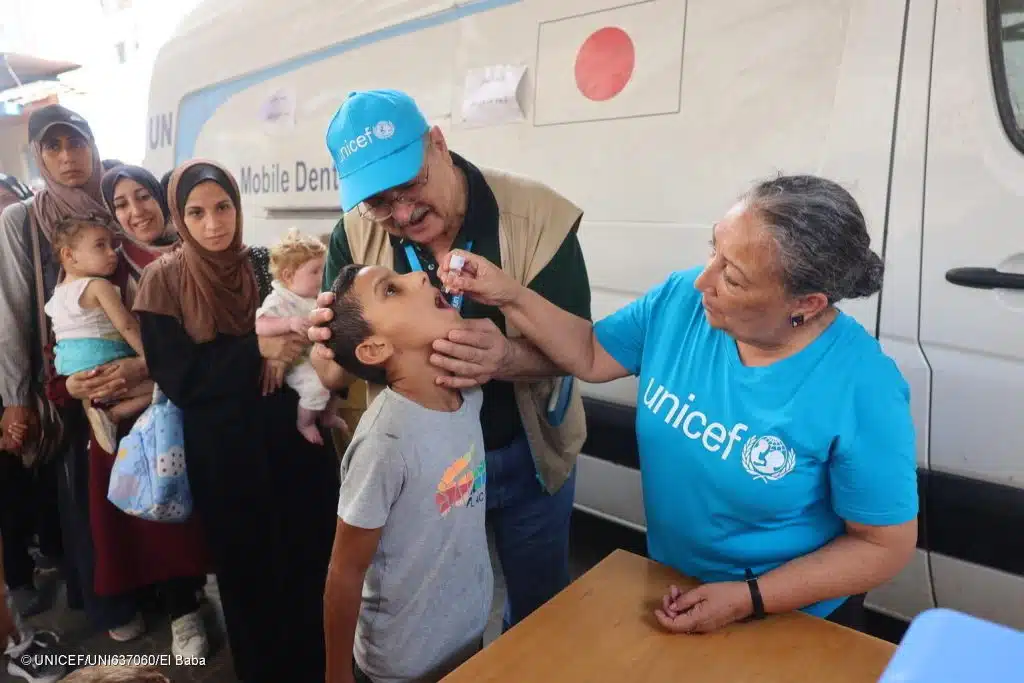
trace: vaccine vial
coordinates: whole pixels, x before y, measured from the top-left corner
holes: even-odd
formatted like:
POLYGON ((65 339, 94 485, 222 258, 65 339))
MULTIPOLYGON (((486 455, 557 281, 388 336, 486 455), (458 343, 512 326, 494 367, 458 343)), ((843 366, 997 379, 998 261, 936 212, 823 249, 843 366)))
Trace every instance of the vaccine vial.
POLYGON ((456 254, 451 255, 449 263, 449 270, 455 272, 460 273, 462 269, 465 264, 465 257, 461 254, 456 253, 456 254))
MULTIPOLYGON (((449 261, 449 270, 452 274, 461 275, 462 268, 465 264, 465 259, 463 255, 457 253, 451 255, 449 261)), ((461 308, 462 297, 461 295, 457 295, 452 298, 452 303, 457 309, 461 308)), ((444 290, 445 294, 450 294, 451 292, 449 288, 445 285, 444 290)))

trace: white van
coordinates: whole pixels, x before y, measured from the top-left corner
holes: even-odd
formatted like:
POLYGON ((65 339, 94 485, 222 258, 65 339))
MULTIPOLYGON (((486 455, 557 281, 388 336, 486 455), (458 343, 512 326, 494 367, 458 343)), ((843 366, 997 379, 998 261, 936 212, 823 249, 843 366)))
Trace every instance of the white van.
MULTIPOLYGON (((711 225, 753 181, 778 172, 816 172, 841 182, 854 193, 868 217, 874 247, 884 253, 887 269, 883 294, 845 307, 880 338, 911 384, 918 436, 922 525, 918 553, 903 575, 870 595, 869 606, 903 621, 938 604, 1024 629, 1024 433, 1024 198, 1024 3, 1014 0, 408 0, 387 3, 332 0, 206 0, 160 53, 153 75, 146 165, 158 174, 196 155, 223 161, 237 174, 243 191, 248 241, 269 244, 293 225, 313 234, 329 233, 340 215, 337 179, 324 143, 325 125, 352 89, 390 87, 409 91, 456 150, 476 163, 524 173, 548 183, 586 209, 580 234, 592 283, 594 317, 611 313, 674 270, 703 262, 711 225), (467 84, 489 81, 493 97, 467 84), (501 103, 509 81, 518 97, 501 103)), ((579 466, 577 508, 640 531, 644 526, 634 430, 635 381, 586 388, 590 436, 579 466)))

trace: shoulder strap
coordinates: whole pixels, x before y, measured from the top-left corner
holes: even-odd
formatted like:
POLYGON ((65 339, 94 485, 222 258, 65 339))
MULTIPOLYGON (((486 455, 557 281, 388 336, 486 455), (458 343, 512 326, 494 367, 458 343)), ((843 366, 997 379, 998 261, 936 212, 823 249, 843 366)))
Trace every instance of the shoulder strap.
POLYGON ((34 266, 35 291, 37 322, 39 332, 38 336, 40 345, 40 355, 43 365, 44 377, 49 378, 51 374, 46 352, 49 336, 49 329, 46 314, 44 308, 45 304, 44 281, 42 269, 42 258, 39 237, 39 231, 32 223, 30 210, 26 215, 26 224, 32 244, 32 254, 34 266))

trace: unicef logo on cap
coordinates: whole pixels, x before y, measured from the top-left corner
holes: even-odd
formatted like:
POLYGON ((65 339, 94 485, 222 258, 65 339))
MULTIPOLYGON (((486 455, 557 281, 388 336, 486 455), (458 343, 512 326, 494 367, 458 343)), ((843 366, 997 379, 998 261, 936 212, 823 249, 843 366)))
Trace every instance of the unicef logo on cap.
POLYGON ((794 469, 796 456, 794 451, 788 448, 782 440, 774 436, 751 436, 743 448, 742 457, 743 468, 756 479, 764 481, 775 481, 782 478, 794 469))
POLYGON ((373 129, 375 137, 381 140, 385 140, 391 138, 395 132, 395 126, 391 121, 385 120, 380 120, 373 129))

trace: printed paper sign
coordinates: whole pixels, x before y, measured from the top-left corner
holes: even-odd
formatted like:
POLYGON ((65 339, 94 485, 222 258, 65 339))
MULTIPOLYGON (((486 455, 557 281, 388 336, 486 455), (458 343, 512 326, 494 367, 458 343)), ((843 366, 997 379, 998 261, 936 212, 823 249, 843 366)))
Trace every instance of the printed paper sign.
POLYGON ((487 126, 518 122, 526 119, 517 97, 517 92, 526 70, 526 66, 502 65, 495 65, 481 68, 470 69, 466 75, 462 113, 463 122, 469 126, 487 126))

